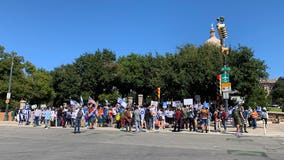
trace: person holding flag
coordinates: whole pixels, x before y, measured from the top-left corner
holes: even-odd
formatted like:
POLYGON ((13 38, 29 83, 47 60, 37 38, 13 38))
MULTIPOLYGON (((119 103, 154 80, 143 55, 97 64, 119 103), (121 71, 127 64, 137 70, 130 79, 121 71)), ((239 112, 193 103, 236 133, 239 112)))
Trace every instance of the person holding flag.
POLYGON ((96 102, 89 96, 88 103, 89 104, 91 104, 91 107, 89 109, 88 114, 90 125, 89 129, 94 129, 94 125, 96 116, 96 113, 95 113, 97 109, 98 106, 96 102))

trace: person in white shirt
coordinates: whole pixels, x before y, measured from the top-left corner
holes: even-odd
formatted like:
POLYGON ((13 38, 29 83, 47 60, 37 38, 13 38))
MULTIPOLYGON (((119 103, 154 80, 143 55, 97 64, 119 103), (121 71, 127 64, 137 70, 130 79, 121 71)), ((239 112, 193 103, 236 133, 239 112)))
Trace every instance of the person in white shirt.
POLYGON ((36 108, 34 116, 35 116, 35 126, 39 126, 39 121, 42 113, 41 109, 37 108, 36 108))
POLYGON ((145 115, 145 108, 142 106, 139 107, 140 117, 142 129, 143 128, 145 127, 146 129, 145 115))

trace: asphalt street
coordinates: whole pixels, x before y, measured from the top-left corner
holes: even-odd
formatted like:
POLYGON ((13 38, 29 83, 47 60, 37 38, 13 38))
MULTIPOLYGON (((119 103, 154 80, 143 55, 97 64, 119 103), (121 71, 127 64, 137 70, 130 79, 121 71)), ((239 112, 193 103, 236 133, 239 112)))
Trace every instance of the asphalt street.
POLYGON ((90 159, 100 160, 188 160, 192 159, 199 160, 214 160, 218 159, 225 160, 283 160, 284 154, 284 137, 278 137, 248 136, 243 136, 239 138, 231 134, 225 135, 221 135, 201 133, 176 133, 172 132, 130 133, 113 129, 114 130, 89 130, 83 129, 81 134, 74 134, 72 129, 54 128, 47 129, 31 127, 27 128, 4 126, 0 126, 0 159, 3 160, 83 160, 92 160, 90 159))

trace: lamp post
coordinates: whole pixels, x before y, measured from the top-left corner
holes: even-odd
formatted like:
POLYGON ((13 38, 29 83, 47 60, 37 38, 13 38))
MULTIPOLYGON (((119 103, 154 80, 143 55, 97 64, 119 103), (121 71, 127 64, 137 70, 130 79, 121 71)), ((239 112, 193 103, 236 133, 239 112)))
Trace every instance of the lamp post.
POLYGON ((231 68, 227 67, 226 61, 226 57, 229 53, 229 49, 225 47, 224 41, 228 36, 226 29, 226 26, 224 22, 224 17, 220 17, 218 18, 217 19, 217 27, 220 39, 221 48, 221 52, 223 55, 223 68, 220 70, 224 73, 221 76, 221 83, 223 94, 223 98, 225 101, 225 111, 228 112, 228 105, 229 93, 231 90, 231 84, 229 80, 229 76, 228 71, 230 71, 230 69, 231 68))
POLYGON ((8 89, 7 95, 5 103, 6 103, 6 107, 5 112, 4 121, 8 121, 9 117, 8 115, 9 107, 10 100, 11 96, 11 88, 12 78, 12 74, 13 70, 14 62, 15 53, 13 51, 11 54, 12 58, 10 72, 9 78, 8 89))

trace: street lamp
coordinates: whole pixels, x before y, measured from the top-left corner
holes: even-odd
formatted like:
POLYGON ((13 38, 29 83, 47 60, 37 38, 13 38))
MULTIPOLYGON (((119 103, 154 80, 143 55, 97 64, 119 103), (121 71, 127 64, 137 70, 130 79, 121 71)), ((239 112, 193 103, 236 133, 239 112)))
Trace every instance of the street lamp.
POLYGON ((225 109, 227 113, 228 111, 228 105, 229 93, 231 90, 231 84, 229 80, 229 76, 228 71, 230 71, 230 69, 231 68, 227 67, 226 61, 226 57, 229 53, 229 49, 225 47, 224 42, 224 41, 228 36, 227 29, 226 31, 226 26, 224 22, 224 17, 221 17, 217 18, 217 27, 220 39, 221 47, 221 52, 223 55, 223 68, 220 70, 224 73, 221 76, 221 83, 223 94, 223 98, 225 101, 225 109))
POLYGON ((5 103, 6 103, 6 107, 5 112, 4 121, 8 121, 9 117, 8 114, 9 106, 11 95, 11 90, 12 74, 13 70, 14 62, 15 53, 13 51, 11 54, 12 58, 10 72, 9 78, 8 89, 7 95, 5 103))

